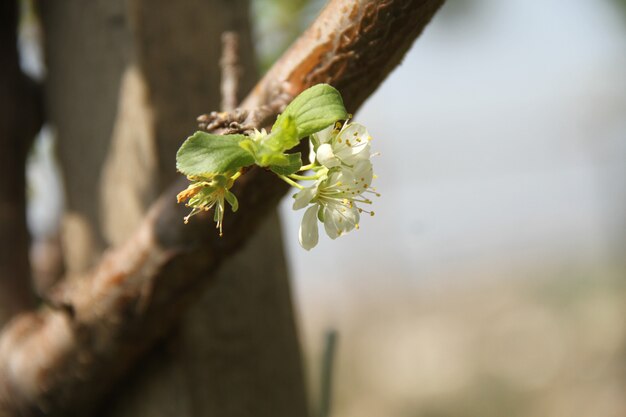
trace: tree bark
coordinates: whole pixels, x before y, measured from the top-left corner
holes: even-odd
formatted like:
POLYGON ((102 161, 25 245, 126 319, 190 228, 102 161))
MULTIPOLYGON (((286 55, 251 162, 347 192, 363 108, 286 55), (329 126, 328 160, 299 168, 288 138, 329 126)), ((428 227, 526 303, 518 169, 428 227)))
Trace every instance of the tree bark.
MULTIPOLYGON (((139 228, 121 247, 107 254, 90 274, 90 279, 69 286, 58 293, 57 302, 64 307, 58 310, 46 310, 22 316, 3 332, 0 345, 0 410, 21 410, 34 415, 43 405, 51 412, 62 413, 77 404, 97 397, 177 321, 188 303, 205 284, 217 285, 215 273, 223 263, 241 249, 274 208, 286 190, 285 185, 263 170, 253 169, 238 180, 235 192, 240 198, 240 211, 226 218, 224 223, 225 237, 220 239, 215 235, 213 223, 208 216, 196 216, 190 225, 184 226, 181 221, 185 209, 173 203, 175 194, 186 182, 181 180, 155 203, 139 228), (40 349, 42 340, 47 341, 45 352, 40 349)), ((312 84, 325 81, 340 87, 350 111, 355 111, 398 62, 444 0, 418 0, 358 1, 336 0, 331 2, 313 25, 257 86, 243 104, 250 111, 249 122, 264 126, 296 94, 312 84)))
POLYGON ((35 299, 33 295, 28 257, 29 237, 26 222, 26 191, 25 170, 26 156, 31 143, 42 123, 40 93, 36 84, 20 71, 17 45, 18 3, 13 0, 7 0, 0 4, 0 200, 0 325, 17 313, 34 307, 35 299))
MULTIPOLYGON (((221 32, 235 29, 240 35, 244 76, 239 83, 243 94, 255 84, 257 76, 248 18, 248 2, 239 0, 226 4, 207 0, 163 1, 100 1, 93 4, 68 0, 43 4, 50 78, 48 105, 59 136, 61 159, 66 176, 69 212, 65 219, 64 245, 70 278, 80 283, 105 245, 121 245, 138 225, 152 201, 176 176, 174 154, 184 138, 195 130, 194 115, 219 105, 221 32)), ((217 275, 215 285, 189 302, 191 306, 171 336, 142 361, 132 375, 117 383, 99 414, 109 416, 174 414, 181 417, 207 415, 234 416, 283 416, 304 415, 306 409, 304 385, 277 214, 272 214, 264 227, 243 253, 231 260, 217 275), (265 357, 283 358, 268 368, 265 357), (228 402, 234 395, 247 401, 228 402), (229 396, 221 391, 230 385, 229 396), (180 386, 187 387, 182 396, 180 386)), ((63 413, 80 413, 92 406, 89 400, 63 413)))

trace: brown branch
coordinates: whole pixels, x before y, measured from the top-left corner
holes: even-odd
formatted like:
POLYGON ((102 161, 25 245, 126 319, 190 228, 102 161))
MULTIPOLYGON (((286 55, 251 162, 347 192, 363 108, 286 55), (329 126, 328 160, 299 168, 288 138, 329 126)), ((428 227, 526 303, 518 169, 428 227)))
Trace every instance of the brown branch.
MULTIPOLYGON (((238 180, 235 191, 239 197, 241 209, 235 214, 228 213, 224 223, 225 236, 219 239, 210 216, 196 216, 186 227, 182 221, 186 208, 175 204, 175 193, 185 186, 184 179, 176 184, 155 203, 139 229, 125 245, 107 253, 89 278, 57 291, 54 302, 62 308, 45 308, 19 317, 6 327, 0 339, 0 415, 64 415, 87 409, 133 362, 137 357, 168 331, 188 303, 219 267, 221 261, 236 252, 259 223, 277 204, 288 188, 265 170, 253 169, 238 180)), ((341 90, 349 109, 356 110, 398 62, 444 0, 408 0, 366 1, 332 0, 312 26, 280 60, 247 98, 242 107, 248 111, 246 122, 257 127, 266 126, 290 98, 309 86, 319 82, 329 82, 341 90)))

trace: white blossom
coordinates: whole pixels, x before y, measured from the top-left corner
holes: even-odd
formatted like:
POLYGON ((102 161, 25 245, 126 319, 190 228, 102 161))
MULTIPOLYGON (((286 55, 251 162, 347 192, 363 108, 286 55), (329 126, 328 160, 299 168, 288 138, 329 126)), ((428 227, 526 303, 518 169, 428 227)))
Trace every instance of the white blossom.
POLYGON ((341 166, 352 167, 357 161, 370 158, 370 147, 369 142, 371 138, 366 128, 358 123, 349 123, 347 122, 342 125, 337 123, 311 136, 311 142, 316 153, 317 161, 322 165, 328 168, 332 168, 341 166))
POLYGON ((357 204, 371 204, 371 200, 363 196, 367 193, 374 193, 371 184, 373 177, 372 165, 369 159, 357 159, 352 167, 335 167, 329 170, 313 185, 303 189, 294 196, 293 209, 298 210, 311 205, 305 212, 300 226, 299 237, 300 244, 304 249, 309 250, 318 244, 318 219, 323 223, 326 233, 330 238, 334 239, 359 227, 360 213, 365 211, 357 204))

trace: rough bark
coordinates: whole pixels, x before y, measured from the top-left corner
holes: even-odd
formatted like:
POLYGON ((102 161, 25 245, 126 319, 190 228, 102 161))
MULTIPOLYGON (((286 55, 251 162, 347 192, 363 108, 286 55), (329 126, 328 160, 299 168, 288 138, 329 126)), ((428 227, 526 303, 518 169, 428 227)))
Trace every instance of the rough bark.
POLYGON ((57 148, 66 191, 66 211, 63 222, 62 233, 65 266, 68 276, 74 278, 86 272, 97 260, 106 245, 103 229, 99 226, 102 215, 98 194, 98 188, 115 123, 121 81, 131 53, 130 32, 126 21, 124 0, 97 0, 89 2, 69 0, 39 2, 44 33, 44 46, 47 67, 46 92, 46 108, 48 120, 54 128, 58 139, 57 148))
MULTIPOLYGON (((248 18, 247 1, 220 2, 203 0, 167 1, 100 1, 93 4, 69 0, 43 4, 43 15, 46 28, 50 89, 48 101, 59 137, 61 158, 68 184, 69 211, 65 223, 65 247, 70 274, 75 281, 90 278, 86 272, 104 245, 118 246, 128 239, 143 218, 150 203, 176 175, 173 155, 183 139, 194 130, 194 115, 219 106, 221 35, 224 30, 235 30, 240 34, 244 75, 240 82, 242 93, 249 90, 257 79, 248 18), (76 120, 78 110, 91 115, 76 120)), ((266 226, 244 252, 228 262, 216 276, 216 285, 189 302, 190 308, 169 338, 149 356, 109 394, 101 415, 154 415, 158 410, 182 417, 212 414, 221 416, 260 415, 282 416, 303 415, 306 406, 301 365, 277 215, 270 216, 266 226), (231 394, 269 407, 253 409, 245 401, 243 410, 223 401, 229 396, 212 394, 236 377, 231 394), (285 359, 272 368, 248 366, 273 355, 285 359), (272 338, 260 344, 259 329, 270 326, 272 338), (179 386, 187 387, 183 397, 179 386), (228 349, 234 342, 239 349, 228 349)), ((91 405, 89 398, 65 412, 79 413, 91 405)))
MULTIPOLYGON (((108 396, 108 408, 101 413, 107 416, 135 416, 176 415, 182 417, 217 415, 225 417, 247 416, 274 417, 304 415, 306 408, 304 383, 277 213, 273 213, 242 253, 227 261, 216 276, 216 283, 194 300, 172 335, 165 342, 167 349, 158 348, 108 396)), ((221 39, 223 31, 236 31, 241 41, 240 60, 245 71, 239 81, 241 93, 249 91, 257 79, 248 15, 248 2, 239 0, 225 4, 216 1, 188 0, 178 2, 133 0, 128 13, 133 35, 135 65, 124 77, 112 148, 106 161, 102 187, 104 192, 105 234, 114 245, 124 242, 143 217, 149 200, 175 177, 174 155, 183 138, 194 130, 193 115, 219 106, 221 39), (133 130, 152 141, 144 141, 151 152, 140 151, 142 141, 134 141, 133 130), (126 117, 122 108, 126 97, 130 99, 126 107, 141 113, 136 117, 126 117), (120 209, 122 202, 133 201, 133 197, 145 198, 133 208, 120 209), (148 154, 153 157, 145 172, 135 167, 146 165, 148 154), (137 143, 134 153, 126 148, 137 143), (133 91, 133 83, 143 91, 133 91), (127 94, 124 85, 130 86, 127 94)))
MULTIPOLYGON (((223 262, 241 249, 286 191, 286 186, 263 170, 254 169, 239 179, 235 191, 240 200, 240 211, 226 218, 224 223, 225 237, 217 238, 211 218, 198 216, 187 227, 180 221, 186 209, 175 204, 174 194, 184 186, 184 179, 166 192, 152 208, 139 228, 124 245, 106 255, 90 275, 91 279, 70 285, 58 294, 58 302, 66 307, 56 310, 45 309, 22 316, 3 332, 0 342, 0 410, 20 410, 25 414, 37 414, 43 407, 51 413, 59 413, 100 395, 144 352, 176 322, 189 302, 203 285, 215 284, 215 273, 223 262)), ((244 103, 250 111, 249 122, 269 121, 286 103, 286 98, 317 82, 324 81, 339 87, 350 110, 355 111, 398 62, 444 0, 382 1, 357 1, 337 0, 331 2, 309 30, 257 86, 244 103)))
POLYGON ((17 45, 18 2, 12 0, 7 0, 0 4, 0 237, 0 325, 17 312, 34 307, 34 299, 30 277, 28 254, 29 239, 26 222, 26 196, 25 165, 27 153, 32 140, 40 127, 42 119, 39 88, 20 71, 17 45))

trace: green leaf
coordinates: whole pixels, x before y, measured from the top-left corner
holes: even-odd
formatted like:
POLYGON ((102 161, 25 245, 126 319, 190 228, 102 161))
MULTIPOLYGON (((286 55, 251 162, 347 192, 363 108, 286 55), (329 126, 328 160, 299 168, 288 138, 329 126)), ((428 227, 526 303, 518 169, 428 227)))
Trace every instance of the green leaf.
POLYGON ((291 115, 283 113, 276 121, 269 136, 262 142, 264 147, 274 151, 281 152, 281 153, 294 147, 299 144, 298 129, 295 119, 291 115))
POLYGON ((178 170, 186 175, 195 175, 225 173, 230 171, 234 171, 242 167, 248 166, 254 164, 254 158, 249 151, 239 146, 240 142, 248 138, 243 135, 215 135, 204 132, 198 131, 188 138, 179 149, 176 156, 176 165, 178 170))
POLYGON ((257 155, 256 164, 261 167, 280 166, 285 166, 289 164, 289 161, 286 154, 274 152, 264 152, 257 155))
POLYGON ((262 167, 268 167, 272 165, 288 165, 290 161, 284 153, 286 150, 290 149, 298 144, 297 132, 295 124, 292 118, 288 116, 283 119, 281 124, 274 129, 270 134, 258 140, 246 139, 240 141, 239 146, 252 155, 256 164, 262 167))
POLYGON ((295 153, 293 154, 288 154, 284 155, 287 160, 285 164, 275 165, 270 165, 270 169, 275 173, 279 175, 289 175, 299 171, 302 165, 301 157, 301 153, 295 153))
POLYGON ((300 94, 287 106, 285 110, 278 118, 272 129, 279 128, 284 124, 284 119, 288 117, 292 117, 297 127, 297 135, 298 139, 308 136, 325 128, 339 120, 344 120, 348 118, 348 114, 344 106, 342 98, 339 92, 333 87, 327 84, 318 84, 304 91, 300 94))

